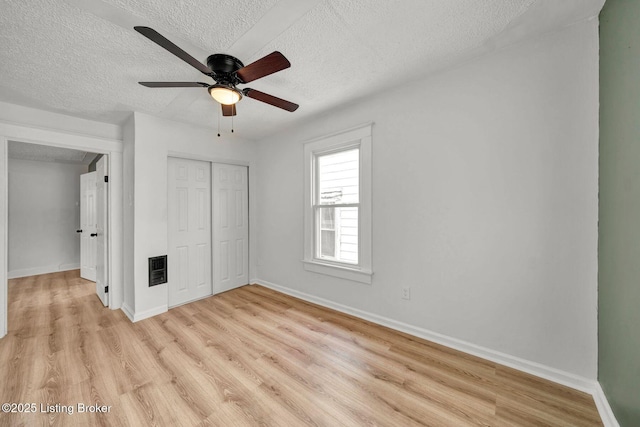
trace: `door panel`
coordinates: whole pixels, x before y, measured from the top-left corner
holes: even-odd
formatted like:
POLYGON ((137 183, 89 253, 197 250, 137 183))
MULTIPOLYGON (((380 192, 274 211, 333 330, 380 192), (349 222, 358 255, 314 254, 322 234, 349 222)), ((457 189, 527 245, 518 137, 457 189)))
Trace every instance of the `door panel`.
POLYGON ((210 253, 208 249, 208 245, 202 244, 198 244, 196 247, 197 264, 198 268, 196 272, 197 274, 196 279, 196 283, 199 288, 205 286, 209 283, 207 275, 207 270, 206 266, 210 263, 210 259, 207 258, 210 253))
POLYGON ((229 242, 225 240, 220 242, 219 260, 219 266, 218 270, 220 273, 220 278, 223 283, 229 280, 229 250, 228 245, 229 247, 229 242))
MULTIPOLYGON (((229 225, 228 222, 228 190, 224 188, 220 188, 218 192, 219 198, 219 204, 218 202, 219 209, 216 211, 219 217, 220 222, 219 224, 221 229, 227 229, 229 225)), ((228 185, 228 181, 224 180, 219 182, 221 186, 228 185)))
POLYGON ((244 239, 237 239, 235 244, 236 252, 236 258, 235 262, 236 268, 236 277, 242 276, 244 273, 243 269, 245 264, 244 259, 244 239))
POLYGON ((208 296, 212 294, 211 253, 211 172, 210 163, 206 162, 173 158, 169 158, 168 165, 168 237, 169 241, 168 258, 168 280, 169 306, 173 307, 181 304, 208 296))
POLYGON ((177 252, 177 269, 174 270, 177 272, 176 279, 177 277, 177 290, 180 292, 188 292, 189 276, 189 258, 188 254, 189 248, 185 246, 181 246, 176 248, 177 252))
POLYGON ((97 223, 96 212, 96 199, 97 195, 96 178, 96 172, 91 172, 80 176, 81 197, 80 216, 81 222, 80 227, 81 231, 81 269, 80 273, 81 277, 92 281, 96 281, 96 251, 97 247, 96 232, 97 223))
POLYGON ((105 306, 109 305, 108 294, 104 291, 108 284, 108 251, 107 249, 108 235, 107 211, 108 197, 107 184, 103 178, 108 175, 107 170, 107 156, 102 156, 96 165, 96 239, 96 293, 105 306))
POLYGON ((249 280, 248 269, 248 167, 223 164, 213 164, 214 247, 218 249, 214 255, 214 288, 216 293, 224 291, 248 284, 249 280))

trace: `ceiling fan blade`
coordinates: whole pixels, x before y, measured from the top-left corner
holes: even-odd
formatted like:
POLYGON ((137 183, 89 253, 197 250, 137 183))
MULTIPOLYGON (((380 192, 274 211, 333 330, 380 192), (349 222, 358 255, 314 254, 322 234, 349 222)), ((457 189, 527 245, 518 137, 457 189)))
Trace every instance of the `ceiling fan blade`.
POLYGON ((162 47, 200 71, 205 74, 210 74, 211 70, 206 66, 197 60, 153 29, 148 27, 140 26, 135 26, 134 29, 141 34, 162 47))
POLYGON ((201 82, 139 82, 140 85, 151 88, 169 88, 190 87, 208 87, 209 84, 201 82))
POLYGON ((284 110, 292 112, 298 109, 299 105, 271 95, 249 88, 243 90, 244 95, 250 98, 252 98, 271 105, 284 109, 284 110))
POLYGON ((221 104, 223 117, 224 116, 233 116, 237 115, 236 104, 229 105, 221 104))
POLYGON ((238 70, 235 74, 245 83, 247 83, 274 73, 290 67, 291 65, 289 61, 278 51, 275 51, 270 54, 238 70))

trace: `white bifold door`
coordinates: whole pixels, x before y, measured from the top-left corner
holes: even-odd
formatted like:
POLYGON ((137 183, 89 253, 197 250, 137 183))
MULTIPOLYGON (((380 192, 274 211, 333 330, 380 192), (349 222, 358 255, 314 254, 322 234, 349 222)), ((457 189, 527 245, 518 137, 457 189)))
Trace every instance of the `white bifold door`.
POLYGON ((212 295, 211 236, 211 163, 170 157, 168 161, 168 244, 168 304, 172 307, 212 295))
POLYGON ((248 249, 249 230, 248 223, 248 167, 174 158, 169 158, 168 165, 168 280, 169 306, 172 307, 244 285, 249 284, 248 249))
POLYGON ((248 284, 249 280, 248 263, 248 167, 242 166, 213 163, 213 204, 214 214, 213 218, 214 258, 214 285, 215 293, 221 292, 248 284))
POLYGON ((80 175, 80 187, 81 195, 80 218, 81 222, 79 231, 81 238, 80 247, 81 251, 80 264, 81 264, 80 273, 81 277, 91 281, 96 281, 97 232, 96 203, 97 192, 96 181, 96 171, 80 175))

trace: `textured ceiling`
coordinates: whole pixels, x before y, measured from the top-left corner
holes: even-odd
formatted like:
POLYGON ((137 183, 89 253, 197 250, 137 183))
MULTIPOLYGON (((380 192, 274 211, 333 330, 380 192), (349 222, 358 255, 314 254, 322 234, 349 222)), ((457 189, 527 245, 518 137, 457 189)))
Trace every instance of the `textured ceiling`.
POLYGON ((13 141, 9 141, 8 148, 8 158, 27 160, 66 163, 81 164, 88 165, 96 156, 96 154, 77 150, 27 143, 13 141))
MULTIPOLYGON (((281 51, 292 63, 291 68, 253 82, 246 86, 301 104, 296 112, 290 113, 251 99, 243 99, 239 104, 234 128, 241 135, 255 140, 305 118, 374 92, 380 88, 403 90, 403 84, 527 36, 551 30, 549 22, 556 28, 596 14, 603 0, 221 0, 213 2, 202 0, 145 1, 140 0, 0 0, 0 101, 13 103, 115 124, 121 123, 134 110, 172 119, 212 127, 217 125, 218 107, 203 88, 169 89, 150 89, 137 85, 138 81, 212 81, 133 30, 134 25, 150 26, 203 62, 212 53, 231 53, 247 64, 275 50, 281 51)), ((228 127, 228 118, 223 118, 223 129, 228 127)))

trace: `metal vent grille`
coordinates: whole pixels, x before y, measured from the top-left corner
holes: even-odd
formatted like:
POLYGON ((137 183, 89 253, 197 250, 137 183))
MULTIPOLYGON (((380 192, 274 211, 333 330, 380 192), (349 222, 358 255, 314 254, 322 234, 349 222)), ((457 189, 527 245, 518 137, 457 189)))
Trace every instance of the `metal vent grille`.
POLYGON ((165 255, 163 256, 153 257, 149 258, 149 287, 161 284, 167 283, 167 256, 165 255))

